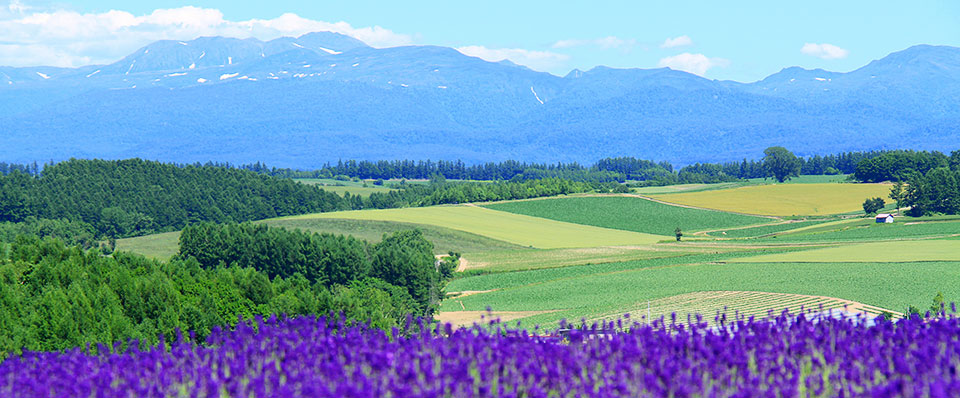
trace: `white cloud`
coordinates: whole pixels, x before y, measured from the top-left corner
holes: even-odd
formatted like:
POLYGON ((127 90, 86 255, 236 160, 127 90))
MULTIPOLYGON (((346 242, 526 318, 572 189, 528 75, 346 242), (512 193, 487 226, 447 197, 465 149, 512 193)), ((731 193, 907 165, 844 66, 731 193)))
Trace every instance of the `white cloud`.
POLYGON ((541 71, 546 71, 560 66, 570 58, 568 55, 555 53, 546 51, 538 51, 514 48, 498 49, 492 49, 481 46, 466 46, 455 48, 460 52, 466 55, 480 58, 492 62, 497 62, 507 59, 517 64, 526 66, 534 70, 541 71))
POLYGON ((678 37, 672 38, 668 38, 659 46, 662 48, 670 48, 688 46, 692 45, 693 43, 692 39, 688 35, 683 35, 678 37))
POLYGON ((823 43, 824 44, 809 43, 805 43, 801 49, 801 53, 819 58, 828 60, 845 58, 849 55, 849 51, 831 44, 823 43))
POLYGON ((596 46, 605 49, 616 48, 631 47, 636 45, 636 40, 632 39, 623 39, 613 36, 609 36, 604 38, 594 39, 571 39, 558 41, 552 45, 552 48, 559 49, 586 46, 596 46))
POLYGON ((157 40, 191 40, 201 36, 253 37, 262 40, 269 40, 283 36, 297 36, 314 31, 330 31, 352 36, 374 47, 387 47, 412 44, 414 38, 378 26, 368 27, 354 27, 345 22, 330 22, 307 19, 290 12, 273 19, 254 19, 242 21, 226 20, 222 12, 216 9, 194 7, 190 6, 171 9, 158 9, 147 15, 136 16, 128 12, 112 10, 107 12, 83 14, 71 11, 34 12, 15 0, 4 9, 0 7, 0 65, 20 66, 43 65, 72 67, 94 63, 110 63, 127 55, 138 48, 157 40))
POLYGON ((677 55, 664 58, 659 61, 658 67, 668 67, 672 69, 684 71, 702 76, 711 68, 718 67, 724 67, 730 64, 729 60, 721 58, 710 58, 702 54, 681 53, 677 55))

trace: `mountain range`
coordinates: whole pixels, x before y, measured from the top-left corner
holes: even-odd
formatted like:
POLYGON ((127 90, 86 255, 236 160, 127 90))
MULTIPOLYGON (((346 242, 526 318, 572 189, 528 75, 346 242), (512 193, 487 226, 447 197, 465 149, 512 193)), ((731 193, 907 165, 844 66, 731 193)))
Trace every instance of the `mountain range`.
POLYGON ((488 62, 442 46, 412 46, 376 49, 350 37, 330 32, 267 41, 214 37, 153 43, 112 64, 69 68, 39 67, 0 67, 0 161, 23 162, 86 158, 142 158, 178 162, 226 161, 236 163, 264 162, 277 167, 311 168, 340 159, 460 159, 471 163, 511 159, 541 162, 593 162, 602 157, 628 156, 682 164, 759 158, 767 146, 782 145, 800 155, 831 154, 842 151, 907 148, 949 151, 960 148, 960 47, 919 45, 891 54, 848 73, 790 67, 754 83, 711 80, 673 69, 618 69, 599 67, 586 71, 575 70, 563 77, 535 71, 509 62, 488 62))

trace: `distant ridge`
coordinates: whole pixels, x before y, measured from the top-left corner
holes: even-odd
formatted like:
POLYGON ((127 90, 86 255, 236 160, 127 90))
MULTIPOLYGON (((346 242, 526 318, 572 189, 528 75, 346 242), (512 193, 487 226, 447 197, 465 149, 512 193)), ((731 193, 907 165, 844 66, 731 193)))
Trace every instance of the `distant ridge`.
POLYGON ((682 163, 757 158, 766 146, 783 145, 800 154, 833 153, 838 151, 902 148, 948 150, 960 148, 960 48, 920 45, 901 50, 848 73, 790 67, 755 83, 717 81, 670 69, 618 69, 599 66, 588 71, 575 70, 563 77, 537 72, 510 62, 487 62, 445 47, 417 46, 376 49, 350 37, 328 31, 268 41, 214 37, 153 43, 112 64, 74 68, 0 68, 0 160, 25 162, 84 157, 117 158, 137 157, 179 162, 216 160, 243 163, 259 161, 282 167, 308 168, 339 159, 462 159, 470 163, 503 160, 592 162, 601 157, 626 155, 682 163))

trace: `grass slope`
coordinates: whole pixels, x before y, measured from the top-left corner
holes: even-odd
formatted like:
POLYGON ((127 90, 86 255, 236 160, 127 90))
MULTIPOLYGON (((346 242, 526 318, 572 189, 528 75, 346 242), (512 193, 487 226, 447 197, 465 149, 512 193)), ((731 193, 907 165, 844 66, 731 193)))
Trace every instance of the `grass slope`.
POLYGON ((562 269, 567 275, 549 270, 530 271, 487 276, 486 281, 470 279, 485 277, 465 278, 451 282, 447 290, 497 290, 444 302, 443 310, 482 310, 489 307, 496 311, 559 311, 526 318, 527 322, 551 327, 562 318, 573 319, 603 317, 619 311, 630 311, 650 300, 703 291, 753 291, 834 297, 899 311, 909 305, 924 306, 940 290, 949 301, 960 297, 960 286, 952 282, 960 278, 960 262, 882 263, 738 263, 689 262, 703 255, 676 258, 649 260, 593 267, 593 271, 573 276, 573 271, 586 271, 587 266, 562 269), (613 272, 614 268, 628 268, 613 272))
MULTIPOLYGON (((465 232, 442 227, 419 224, 368 220, 333 219, 270 219, 257 222, 272 226, 316 232, 350 235, 375 243, 379 242, 385 234, 391 234, 397 231, 409 229, 421 229, 425 238, 433 243, 437 254, 452 251, 481 253, 486 251, 495 250, 516 253, 531 251, 530 249, 513 244, 465 232)), ((166 259, 178 252, 179 232, 166 233, 118 240, 117 245, 119 250, 128 251, 159 259, 166 259)))
POLYGON ((651 246, 646 248, 636 247, 601 247, 533 250, 506 250, 479 252, 465 252, 462 257, 466 260, 464 270, 481 269, 490 272, 500 272, 562 267, 578 265, 597 264, 671 257, 692 254, 698 249, 683 251, 659 250, 651 246))
POLYGON ((385 193, 395 190, 390 188, 368 184, 364 187, 365 182, 342 181, 329 179, 294 179, 294 181, 309 185, 318 185, 326 191, 333 192, 342 195, 348 192, 352 195, 359 195, 363 197, 367 197, 374 193, 385 193))
POLYGON ((166 260, 175 255, 179 252, 179 241, 180 231, 170 232, 131 238, 117 239, 116 250, 132 252, 151 258, 166 260))
POLYGON ((788 222, 778 224, 761 226, 746 228, 741 228, 713 231, 705 235, 712 237, 725 238, 734 238, 757 237, 781 232, 785 232, 807 227, 818 225, 833 221, 834 220, 809 220, 807 221, 788 222))
POLYGON ((617 311, 597 318, 602 319, 615 319, 629 313, 633 319, 645 319, 654 320, 663 317, 669 320, 673 314, 678 314, 680 320, 685 320, 684 314, 702 314, 704 320, 710 322, 719 313, 725 313, 730 317, 736 314, 744 316, 767 317, 770 313, 778 314, 786 309, 792 313, 809 312, 818 312, 826 310, 842 311, 852 315, 859 314, 875 316, 887 311, 894 313, 899 312, 846 300, 821 296, 745 291, 710 291, 683 294, 649 301, 623 311, 617 311))
POLYGON ((866 198, 879 197, 887 197, 890 188, 889 184, 833 184, 811 183, 809 184, 782 184, 751 186, 729 189, 660 195, 652 195, 654 198, 668 202, 740 213, 779 216, 804 215, 825 215, 852 212, 862 208, 862 203, 866 198))
POLYGON ((960 233, 960 220, 944 221, 933 221, 899 222, 892 224, 876 224, 873 219, 866 219, 840 224, 825 225, 796 233, 791 233, 774 238, 761 238, 756 241, 801 242, 846 242, 911 239, 939 237, 944 237, 960 233))
POLYGON ((491 209, 573 223, 638 232, 672 236, 676 227, 688 232, 711 229, 725 228, 772 222, 770 219, 708 210, 694 209, 668 205, 640 198, 619 196, 603 196, 601 197, 570 197, 497 203, 484 206, 491 209))
POLYGON ((869 243, 778 254, 770 254, 730 260, 736 262, 770 263, 777 262, 908 262, 931 261, 955 261, 960 262, 960 240, 920 240, 918 241, 900 241, 869 243))
POLYGON ((649 245, 669 237, 583 225, 521 215, 474 206, 458 205, 414 208, 354 211, 305 215, 284 218, 281 220, 302 220, 336 218, 347 219, 403 222, 439 226, 472 233, 519 245, 546 249, 555 248, 643 245, 649 245))

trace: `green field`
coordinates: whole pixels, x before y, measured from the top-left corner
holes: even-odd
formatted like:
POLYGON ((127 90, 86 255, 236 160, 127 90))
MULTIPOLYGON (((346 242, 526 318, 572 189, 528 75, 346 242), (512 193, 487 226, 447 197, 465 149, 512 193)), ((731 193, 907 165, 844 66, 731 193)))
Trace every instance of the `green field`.
MULTIPOLYGON (((610 195, 602 196, 576 196, 497 203, 484 206, 462 205, 314 214, 258 221, 272 226, 351 235, 374 242, 399 229, 420 228, 439 252, 456 251, 463 253, 461 270, 468 272, 449 282, 446 291, 454 294, 441 303, 441 318, 464 324, 480 316, 489 307, 498 315, 552 328, 561 319, 609 320, 626 312, 636 316, 702 313, 709 319, 719 310, 761 316, 770 311, 828 308, 876 314, 887 310, 899 314, 908 306, 926 307, 937 292, 942 292, 949 302, 960 299, 960 285, 954 283, 960 275, 960 216, 899 217, 894 224, 875 224, 871 218, 824 217, 791 221, 667 205, 635 197, 610 195), (675 242, 671 235, 678 224, 685 232, 684 242, 675 242)), ((814 181, 679 194, 675 197, 737 193, 746 206, 791 206, 795 210, 804 204, 797 201, 777 204, 772 198, 801 193, 817 195, 817 200, 836 199, 837 192, 822 192, 825 186, 814 181)), ((118 241, 118 248, 162 258, 176 253, 177 232, 118 241)), ((847 187, 887 191, 883 185, 828 184, 841 195, 854 196, 847 187)))
MULTIPOLYGON (((503 250, 480 252, 463 252, 464 270, 474 270, 481 269, 487 272, 500 272, 563 267, 578 265, 613 263, 648 259, 672 257, 692 254, 711 250, 701 248, 677 249, 670 250, 653 246, 647 247, 605 247, 531 250, 503 250)), ((723 249, 725 251, 738 249, 723 249)))
POLYGON ((443 311, 454 311, 461 309, 478 311, 489 307, 496 311, 559 311, 526 318, 528 324, 554 325, 562 318, 572 319, 608 317, 611 313, 632 311, 647 301, 696 292, 713 291, 746 291, 823 296, 844 299, 900 312, 909 305, 925 305, 940 290, 949 300, 960 296, 960 285, 954 283, 960 275, 960 262, 880 263, 734 263, 718 264, 711 262, 687 263, 692 257, 675 258, 619 263, 617 267, 589 266, 565 268, 561 271, 579 271, 579 275, 558 273, 545 270, 510 273, 508 278, 498 278, 494 275, 466 278, 452 282, 447 290, 497 290, 444 302, 443 311), (603 268, 628 268, 618 271, 610 271, 603 268), (593 272, 584 272, 592 267, 593 272))
POLYGON ((705 235, 718 238, 733 238, 756 237, 782 232, 823 224, 834 220, 828 219, 823 219, 821 220, 813 220, 789 222, 782 222, 777 224, 760 226, 745 228, 740 228, 712 231, 705 235))
POLYGON ((179 252, 179 240, 180 232, 178 231, 131 238, 119 239, 117 241, 116 249, 140 254, 147 257, 163 260, 166 260, 175 255, 179 252))
POLYGON ((884 312, 898 314, 897 311, 890 310, 842 299, 821 296, 745 291, 708 291, 682 294, 638 303, 633 307, 597 316, 590 320, 613 320, 623 316, 628 312, 633 319, 647 319, 654 320, 660 318, 670 319, 674 314, 678 314, 681 320, 685 320, 685 314, 700 314, 708 323, 719 313, 725 313, 729 315, 764 317, 787 310, 792 313, 807 312, 818 312, 827 310, 842 311, 852 315, 876 316, 884 312))
POLYGON ((781 184, 750 186, 730 189, 659 195, 650 195, 657 199, 673 203, 740 213, 776 216, 809 215, 826 215, 846 213, 862 209, 862 203, 866 198, 879 197, 886 198, 890 191, 889 184, 836 184, 810 183, 808 184, 781 184))
POLYGON ((790 262, 899 262, 952 261, 960 262, 960 240, 912 240, 910 241, 899 241, 868 243, 787 253, 763 255, 732 260, 736 262, 755 262, 759 263, 790 262))
POLYGON ((659 203, 642 198, 618 196, 602 196, 600 197, 575 197, 517 201, 490 204, 485 206, 491 209, 561 221, 607 228, 671 236, 677 226, 688 233, 702 230, 734 227, 771 222, 768 218, 741 215, 716 211, 686 208, 659 203))
POLYGON ((376 186, 368 182, 343 181, 331 179, 293 179, 296 181, 304 184, 313 185, 317 185, 326 191, 337 193, 341 195, 348 192, 352 195, 358 195, 366 197, 373 193, 384 193, 396 190, 382 186, 376 186))
POLYGON ((670 237, 576 224, 539 218, 493 210, 476 206, 456 205, 397 209, 353 211, 315 214, 282 218, 279 220, 302 220, 330 218, 403 222, 439 226, 471 233, 519 245, 542 249, 611 246, 649 245, 670 237))
POLYGON ((911 239, 939 237, 946 237, 951 235, 960 234, 960 220, 948 221, 899 222, 892 224, 876 224, 873 219, 863 219, 852 222, 836 225, 825 225, 811 229, 783 235, 773 238, 762 238, 757 241, 802 242, 848 242, 911 239))
MULTIPOLYGON (((486 251, 495 250, 512 253, 520 253, 532 250, 520 246, 457 230, 429 225, 368 220, 361 220, 316 218, 314 219, 270 219, 257 222, 272 226, 315 232, 351 235, 375 243, 379 242, 385 234, 391 234, 401 230, 418 229, 422 231, 425 238, 433 243, 437 255, 451 251, 481 253, 486 251)), ((166 233, 118 240, 117 245, 118 249, 138 253, 148 257, 165 259, 179 252, 179 232, 166 233)))

